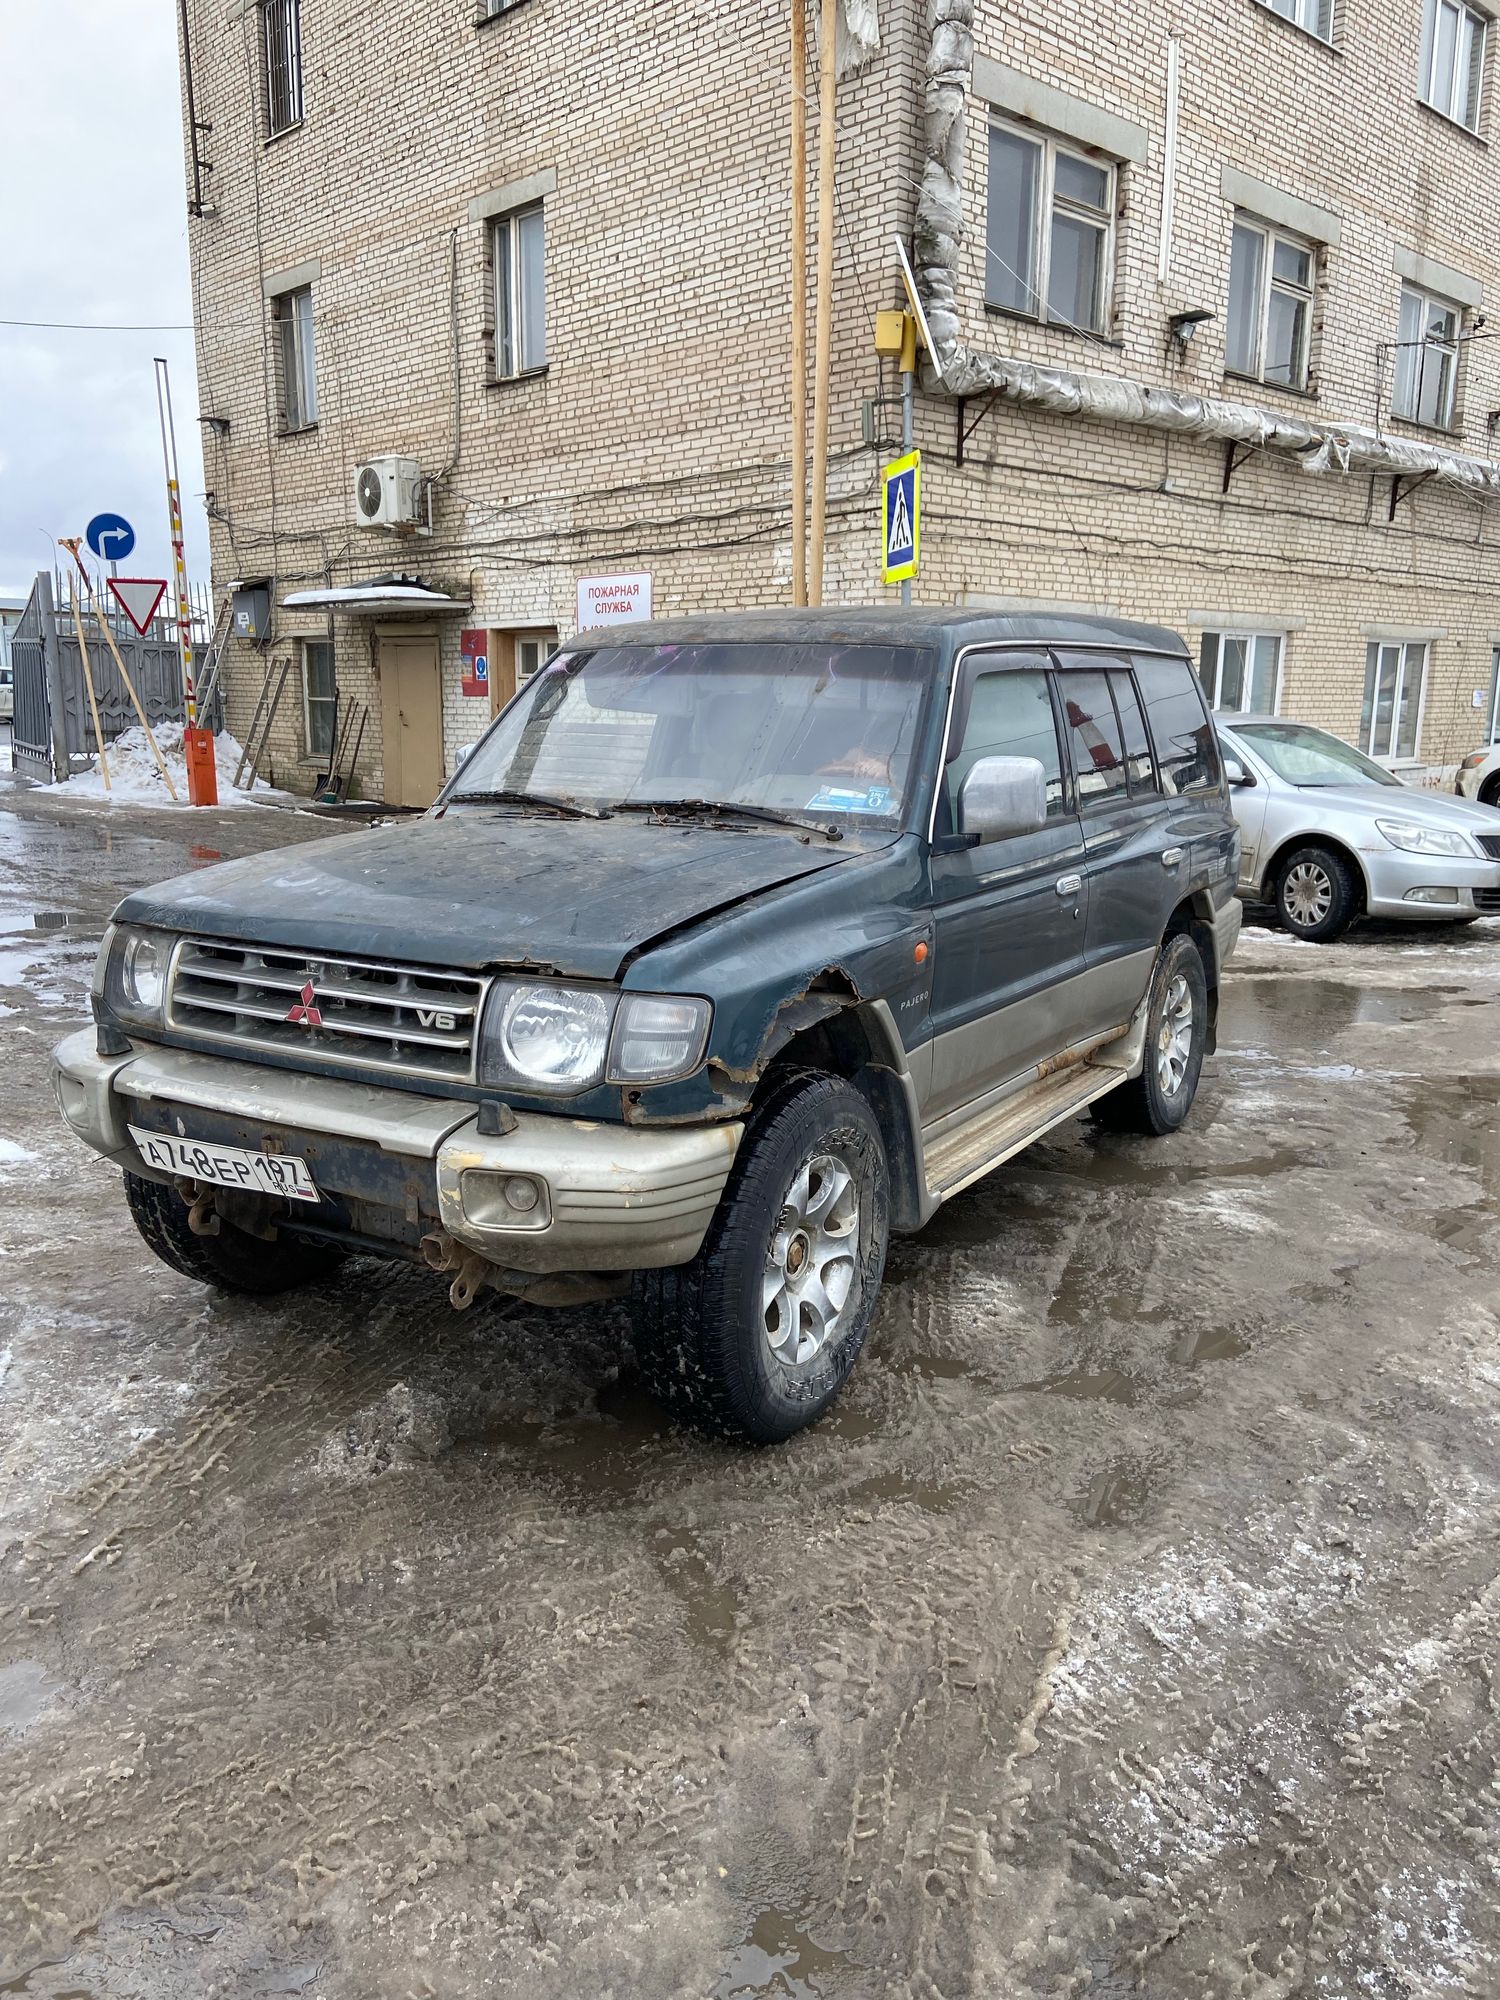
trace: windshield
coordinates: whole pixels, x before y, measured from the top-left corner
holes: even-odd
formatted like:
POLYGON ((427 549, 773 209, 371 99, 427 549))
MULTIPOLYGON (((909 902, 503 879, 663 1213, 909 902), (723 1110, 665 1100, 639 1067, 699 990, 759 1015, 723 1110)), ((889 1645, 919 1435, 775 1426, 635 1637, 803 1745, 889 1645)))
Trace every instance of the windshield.
POLYGON ((1401 788, 1402 781, 1345 742, 1321 730, 1306 725, 1289 723, 1238 724, 1233 732, 1225 732, 1232 745, 1234 734, 1244 739, 1278 777, 1299 788, 1364 785, 1401 788))
POLYGON ((599 811, 625 807, 714 805, 740 809, 747 825, 758 816, 824 823, 839 815, 878 825, 898 823, 904 807, 931 654, 908 646, 820 643, 615 644, 559 653, 538 675, 465 762, 449 799, 548 800, 599 811))

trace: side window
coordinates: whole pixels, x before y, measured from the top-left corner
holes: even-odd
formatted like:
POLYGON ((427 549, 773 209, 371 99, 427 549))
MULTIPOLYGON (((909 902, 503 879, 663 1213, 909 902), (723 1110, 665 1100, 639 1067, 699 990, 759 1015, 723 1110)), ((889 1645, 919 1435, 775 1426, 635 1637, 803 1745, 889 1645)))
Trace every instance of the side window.
POLYGON ((1108 680, 1103 672, 1061 671, 1058 677, 1080 810, 1124 794, 1127 783, 1124 747, 1108 680))
POLYGON ((1196 676, 1187 660, 1153 655, 1136 655, 1133 663, 1161 779, 1161 789, 1170 796, 1216 791, 1222 782, 1217 740, 1196 676))
POLYGON ((1046 673, 1039 668, 981 673, 972 683, 961 740, 951 754, 945 775, 943 797, 946 814, 939 817, 939 832, 957 825, 956 805, 963 780, 976 761, 985 756, 1027 756, 1041 761, 1045 774, 1048 818, 1063 816, 1067 810, 1057 732, 1046 673))
POLYGON ((1121 726, 1128 783, 1131 795, 1154 795, 1158 790, 1156 774, 1149 738, 1134 682, 1129 672, 1122 669, 1110 671, 1109 680, 1121 726))

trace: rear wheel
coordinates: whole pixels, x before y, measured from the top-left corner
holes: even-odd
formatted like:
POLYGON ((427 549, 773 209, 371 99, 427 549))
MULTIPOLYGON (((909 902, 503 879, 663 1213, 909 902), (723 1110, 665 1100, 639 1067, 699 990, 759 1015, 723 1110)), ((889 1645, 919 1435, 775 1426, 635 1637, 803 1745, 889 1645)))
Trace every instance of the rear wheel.
POLYGON ((1282 923, 1293 935, 1315 942, 1331 941, 1346 932, 1358 912, 1359 902, 1355 878, 1347 863, 1331 849, 1310 845, 1295 851, 1284 861, 1277 879, 1277 909, 1282 923))
POLYGON ((649 1388, 674 1414, 708 1432, 760 1444, 780 1442, 817 1418, 830 1405, 857 1362, 878 1298, 888 1238, 888 1168, 879 1127, 865 1099, 841 1078, 799 1074, 774 1091, 748 1129, 702 1249, 688 1265, 638 1274, 634 1294, 638 1349, 649 1388))
POLYGON ((1494 807, 1500 807, 1500 772, 1496 772, 1487 778, 1482 785, 1479 792, 1479 802, 1494 807))
POLYGON ((157 1257, 178 1273, 226 1291, 250 1295, 273 1295, 330 1276, 343 1260, 342 1253, 331 1248, 297 1243, 282 1235, 272 1241, 260 1240, 219 1217, 218 1233, 203 1237, 190 1228, 188 1206, 172 1186, 126 1172, 124 1178, 127 1205, 141 1237, 157 1257))
POLYGON ((1090 1109, 1097 1122, 1109 1129, 1161 1137, 1178 1129, 1186 1119, 1196 1093, 1207 1041, 1208 1015, 1207 981, 1202 955, 1191 937, 1181 933, 1166 940, 1158 957, 1149 994, 1143 1072, 1096 1101, 1090 1109))

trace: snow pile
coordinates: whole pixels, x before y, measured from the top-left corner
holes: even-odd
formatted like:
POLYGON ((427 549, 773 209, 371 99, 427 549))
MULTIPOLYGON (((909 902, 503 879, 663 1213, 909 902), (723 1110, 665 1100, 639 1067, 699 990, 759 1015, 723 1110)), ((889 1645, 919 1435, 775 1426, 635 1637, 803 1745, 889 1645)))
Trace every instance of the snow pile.
MULTIPOLYGON (((174 802, 158 768, 144 730, 136 725, 105 746, 111 783, 108 791, 97 767, 66 780, 70 794, 140 805, 172 806, 174 802)), ((220 732, 214 739, 219 805, 231 807, 252 804, 290 805, 299 802, 256 777, 250 790, 236 791, 233 780, 242 755, 241 745, 227 732, 220 732)), ((177 790, 176 805, 189 805, 181 723, 171 721, 153 726, 153 735, 177 790)))

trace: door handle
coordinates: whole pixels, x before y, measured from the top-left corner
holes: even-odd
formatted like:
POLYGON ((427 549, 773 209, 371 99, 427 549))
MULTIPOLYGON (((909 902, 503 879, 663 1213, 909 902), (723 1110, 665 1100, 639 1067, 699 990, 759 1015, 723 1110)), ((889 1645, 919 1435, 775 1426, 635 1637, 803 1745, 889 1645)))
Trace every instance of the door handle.
POLYGON ((1081 890, 1082 878, 1080 874, 1071 874, 1059 877, 1055 884, 1056 893, 1063 897, 1075 895, 1081 890))
POLYGON ((1164 867, 1174 867, 1182 860, 1184 852, 1183 847, 1175 846, 1161 851, 1160 859, 1164 867))

